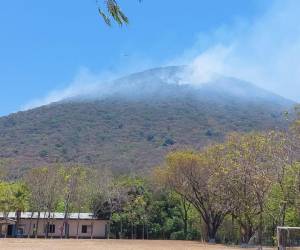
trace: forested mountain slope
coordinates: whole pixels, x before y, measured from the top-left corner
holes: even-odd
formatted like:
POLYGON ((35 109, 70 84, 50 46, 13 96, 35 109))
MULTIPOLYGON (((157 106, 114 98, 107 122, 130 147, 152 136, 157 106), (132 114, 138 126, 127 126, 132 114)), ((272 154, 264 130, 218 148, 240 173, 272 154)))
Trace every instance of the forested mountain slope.
POLYGON ((283 128, 287 125, 282 114, 285 110, 290 109, 294 103, 257 87, 249 83, 232 78, 221 77, 214 81, 198 86, 186 84, 179 79, 183 67, 168 67, 155 69, 131 75, 107 84, 107 87, 87 96, 80 96, 57 103, 14 114, 0 118, 0 158, 12 159, 11 168, 15 171, 41 165, 56 163, 77 163, 95 166, 112 168, 116 172, 121 173, 131 171, 145 171, 160 162, 168 151, 178 148, 187 147, 199 148, 213 141, 222 140, 228 132, 237 131, 246 132, 256 130, 279 129, 283 128))

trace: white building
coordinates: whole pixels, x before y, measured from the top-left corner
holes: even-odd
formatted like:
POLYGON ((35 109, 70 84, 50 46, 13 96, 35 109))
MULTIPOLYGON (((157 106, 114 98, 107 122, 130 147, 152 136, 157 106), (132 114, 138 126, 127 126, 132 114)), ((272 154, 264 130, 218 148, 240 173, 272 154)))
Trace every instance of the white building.
POLYGON ((20 218, 17 224, 17 217, 15 212, 11 212, 7 214, 0 213, 0 235, 3 237, 35 237, 36 234, 37 237, 60 238, 58 237, 66 238, 105 238, 106 236, 107 220, 95 219, 91 213, 69 213, 66 220, 64 213, 50 213, 41 212, 39 217, 37 212, 30 212, 20 213, 20 218))

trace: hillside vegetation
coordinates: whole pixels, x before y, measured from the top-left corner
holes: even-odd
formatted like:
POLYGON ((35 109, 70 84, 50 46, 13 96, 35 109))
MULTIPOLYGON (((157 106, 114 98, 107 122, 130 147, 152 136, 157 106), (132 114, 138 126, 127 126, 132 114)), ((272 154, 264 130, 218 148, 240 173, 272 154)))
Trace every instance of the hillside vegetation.
POLYGON ((0 118, 0 158, 11 159, 11 169, 21 171, 36 166, 61 162, 66 163, 77 163, 113 169, 117 173, 144 171, 160 163, 167 152, 174 149, 192 147, 198 149, 211 142, 222 140, 226 134, 233 131, 246 132, 256 130, 279 129, 287 127, 282 112, 292 107, 293 103, 247 83, 234 79, 224 78, 198 88, 187 85, 173 84, 179 79, 175 77, 180 68, 170 67, 171 68, 156 69, 140 73, 123 78, 111 83, 110 92, 99 91, 99 95, 91 96, 84 96, 0 118))

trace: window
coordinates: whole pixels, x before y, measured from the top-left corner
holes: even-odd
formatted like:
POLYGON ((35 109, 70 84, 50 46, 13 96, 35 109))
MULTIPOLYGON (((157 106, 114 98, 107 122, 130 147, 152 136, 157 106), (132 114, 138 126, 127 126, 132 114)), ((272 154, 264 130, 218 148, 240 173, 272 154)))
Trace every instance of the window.
POLYGON ((82 225, 82 231, 81 229, 82 233, 87 233, 87 225, 82 225))
POLYGON ((48 224, 48 232, 51 233, 55 233, 55 225, 54 224, 50 224, 49 226, 48 224))

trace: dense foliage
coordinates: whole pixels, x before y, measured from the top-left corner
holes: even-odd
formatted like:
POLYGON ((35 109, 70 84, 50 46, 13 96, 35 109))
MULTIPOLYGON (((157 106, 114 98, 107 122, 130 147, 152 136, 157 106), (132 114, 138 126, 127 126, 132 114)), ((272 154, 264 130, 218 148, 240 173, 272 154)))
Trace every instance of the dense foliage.
POLYGON ((247 243, 274 244, 276 227, 285 225, 290 226, 299 226, 300 171, 299 152, 300 141, 299 122, 295 122, 291 128, 284 132, 273 131, 261 133, 230 134, 223 143, 214 144, 199 151, 174 151, 168 154, 164 162, 154 170, 152 175, 147 177, 131 176, 114 176, 112 172, 78 166, 63 166, 35 168, 27 171, 23 178, 17 181, 1 180, 0 185, 0 210, 5 212, 12 211, 31 211, 44 212, 60 211, 65 213, 66 223, 70 212, 91 211, 95 217, 109 220, 108 237, 118 238, 145 239, 198 239, 228 243, 247 243))

